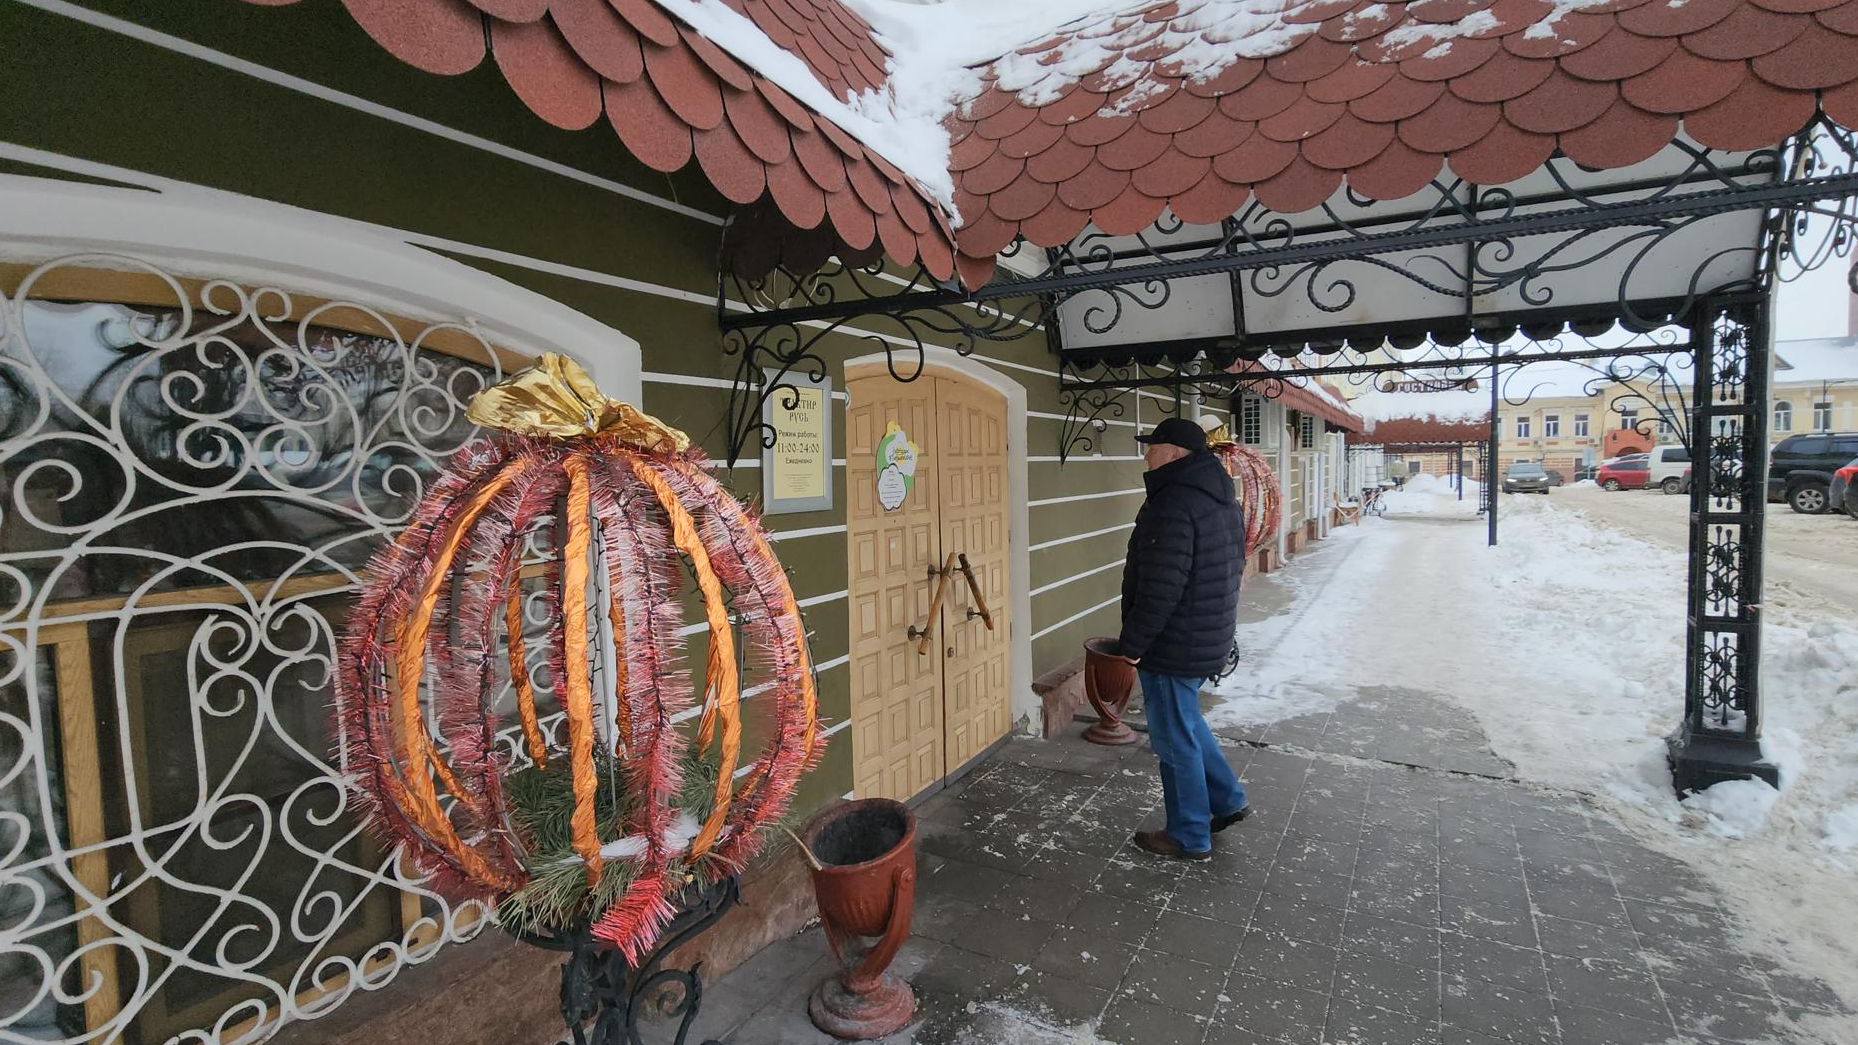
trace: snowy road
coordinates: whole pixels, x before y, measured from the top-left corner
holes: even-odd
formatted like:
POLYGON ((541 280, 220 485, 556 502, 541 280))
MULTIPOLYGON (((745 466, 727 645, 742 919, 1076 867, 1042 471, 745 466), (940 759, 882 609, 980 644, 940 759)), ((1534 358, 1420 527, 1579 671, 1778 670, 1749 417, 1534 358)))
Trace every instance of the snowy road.
POLYGON ((1858 559, 1858 547, 1831 542, 1858 524, 1824 517, 1783 520, 1775 529, 1763 664, 1768 754, 1785 768, 1781 794, 1755 782, 1719 787, 1681 806, 1671 794, 1663 738, 1681 718, 1685 583, 1681 499, 1563 489, 1546 498, 1505 498, 1498 549, 1485 547, 1485 526, 1470 504, 1409 486, 1387 517, 1343 529, 1248 594, 1247 601, 1273 610, 1240 626, 1246 669, 1220 687, 1214 723, 1278 721, 1332 706, 1367 685, 1402 686, 1437 695, 1466 709, 1522 780, 1581 793, 1637 837, 1705 871, 1746 919, 1753 943, 1826 979, 1858 1005, 1858 942, 1846 929, 1858 923, 1858 604, 1845 555, 1858 559), (1819 557, 1803 563, 1791 553, 1803 544, 1819 557))
MULTIPOLYGON (((1816 602, 1858 619, 1858 521, 1841 514, 1803 516, 1782 505, 1768 505, 1766 535, 1766 575, 1770 605, 1809 606, 1816 602)), ((1566 487, 1553 490, 1548 499, 1560 505, 1572 507, 1617 530, 1681 552, 1687 539, 1686 520, 1687 497, 1640 491, 1609 493, 1596 487, 1566 487)), ((1505 508, 1517 498, 1507 498, 1499 511, 1500 521, 1505 508)))

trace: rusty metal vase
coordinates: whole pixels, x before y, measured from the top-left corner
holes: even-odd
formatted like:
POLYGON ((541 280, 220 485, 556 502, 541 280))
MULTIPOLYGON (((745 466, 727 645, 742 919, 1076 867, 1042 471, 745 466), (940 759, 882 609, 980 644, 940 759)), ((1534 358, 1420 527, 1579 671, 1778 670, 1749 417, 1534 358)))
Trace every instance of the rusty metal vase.
POLYGON ((840 1039, 869 1040, 889 1035, 907 1024, 915 1012, 915 997, 909 986, 887 970, 908 936, 913 912, 916 876, 914 815, 904 804, 888 799, 864 799, 841 804, 814 817, 802 833, 806 845, 823 866, 811 872, 824 933, 841 969, 813 991, 808 1008, 812 1021, 819 1029, 840 1039))
POLYGON ((1136 668, 1118 655, 1118 643, 1115 638, 1099 637, 1086 640, 1084 678, 1086 696, 1100 720, 1086 729, 1082 736, 1088 741, 1103 745, 1124 745, 1136 742, 1140 738, 1120 719, 1133 695, 1136 679, 1136 668))

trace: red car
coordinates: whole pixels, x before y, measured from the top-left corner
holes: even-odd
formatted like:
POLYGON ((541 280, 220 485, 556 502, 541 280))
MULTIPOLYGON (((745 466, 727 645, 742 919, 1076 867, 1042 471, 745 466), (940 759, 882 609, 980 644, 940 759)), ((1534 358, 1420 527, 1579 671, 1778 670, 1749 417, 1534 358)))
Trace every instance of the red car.
POLYGON ((1620 460, 1602 466, 1596 477, 1597 483, 1603 488, 1610 491, 1625 489, 1641 489, 1647 487, 1649 480, 1649 461, 1643 457, 1635 460, 1620 460))

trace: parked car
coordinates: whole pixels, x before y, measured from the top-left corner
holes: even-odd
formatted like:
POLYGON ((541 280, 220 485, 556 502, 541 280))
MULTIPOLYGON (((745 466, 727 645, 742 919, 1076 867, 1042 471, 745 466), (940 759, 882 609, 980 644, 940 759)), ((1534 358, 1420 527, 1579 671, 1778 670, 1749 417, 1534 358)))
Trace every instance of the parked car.
POLYGON ((1650 451, 1646 459, 1648 464, 1648 483, 1669 495, 1680 493, 1683 488, 1683 474, 1689 470, 1690 456, 1689 449, 1681 445, 1658 447, 1650 451))
POLYGON ((1624 489, 1642 489, 1648 485, 1650 475, 1648 461, 1641 458, 1637 460, 1621 460, 1603 465, 1599 471, 1597 480, 1600 486, 1609 491, 1616 491, 1624 489))
POLYGON ((1565 480, 1563 475, 1560 471, 1553 469, 1545 469, 1550 487, 1559 487, 1565 485, 1565 480))
POLYGON ((1845 513, 1853 518, 1858 520, 1858 459, 1854 459, 1836 471, 1829 486, 1829 500, 1836 507, 1842 508, 1845 513))
POLYGON ((1784 500, 1798 513, 1818 515, 1834 505, 1828 493, 1833 474, 1854 457, 1858 457, 1858 431, 1791 436, 1783 440, 1771 451, 1768 486, 1769 501, 1784 500))
POLYGON ((1533 462, 1515 462, 1506 467, 1501 486, 1503 492, 1507 493, 1530 492, 1547 494, 1550 486, 1549 476, 1541 464, 1533 462))

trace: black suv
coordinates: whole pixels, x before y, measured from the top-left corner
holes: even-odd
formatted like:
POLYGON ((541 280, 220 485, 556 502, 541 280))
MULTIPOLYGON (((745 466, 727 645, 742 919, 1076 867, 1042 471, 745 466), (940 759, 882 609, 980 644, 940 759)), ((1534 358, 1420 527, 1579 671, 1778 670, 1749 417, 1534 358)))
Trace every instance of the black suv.
POLYGON ((1768 485, 1769 500, 1784 500, 1797 512, 1808 514, 1824 513, 1830 506, 1828 492, 1831 479, 1837 470, 1858 455, 1858 432, 1842 432, 1790 436, 1777 444, 1771 452, 1768 485))

